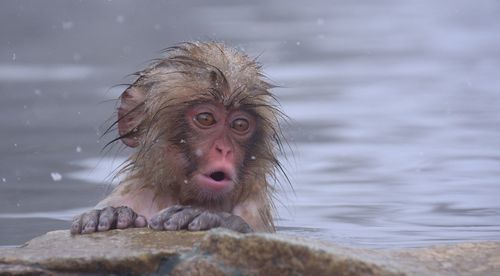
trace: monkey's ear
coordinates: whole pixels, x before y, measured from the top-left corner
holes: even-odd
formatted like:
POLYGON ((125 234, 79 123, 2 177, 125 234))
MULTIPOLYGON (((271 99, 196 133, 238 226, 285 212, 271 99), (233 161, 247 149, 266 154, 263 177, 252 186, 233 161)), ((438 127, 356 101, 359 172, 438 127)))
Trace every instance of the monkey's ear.
POLYGON ((118 131, 122 141, 126 145, 130 147, 136 147, 139 145, 140 125, 144 117, 144 102, 146 93, 143 88, 135 86, 131 86, 123 92, 120 98, 120 105, 118 109, 118 131))

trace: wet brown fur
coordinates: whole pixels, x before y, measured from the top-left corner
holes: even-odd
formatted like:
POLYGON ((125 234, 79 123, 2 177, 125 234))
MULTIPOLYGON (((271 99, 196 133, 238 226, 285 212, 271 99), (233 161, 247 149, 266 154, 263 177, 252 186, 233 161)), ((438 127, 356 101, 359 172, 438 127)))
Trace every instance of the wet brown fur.
MULTIPOLYGON (((122 102, 127 100, 127 91, 133 89, 143 94, 143 101, 128 103, 136 106, 131 112, 143 113, 134 128, 116 139, 129 138, 136 139, 139 144, 136 151, 128 159, 119 173, 125 177, 120 190, 124 193, 145 188, 153 189, 158 197, 168 194, 178 198, 180 204, 202 203, 204 207, 229 211, 238 203, 250 197, 257 198, 263 203, 259 208, 260 216, 269 229, 274 229, 271 212, 273 208, 272 199, 273 188, 268 181, 275 181, 277 172, 282 171, 276 154, 281 150, 282 137, 279 122, 283 119, 274 97, 269 91, 273 86, 265 81, 259 64, 244 54, 217 42, 182 43, 165 50, 165 57, 156 60, 146 69, 137 73, 138 78, 122 95, 122 102), (195 187, 184 183, 185 175, 196 169, 196 164, 185 158, 165 157, 166 149, 171 148, 188 157, 189 145, 196 142, 196 137, 190 137, 185 122, 184 114, 191 105, 214 100, 229 109, 240 108, 256 116, 257 124, 256 133, 249 144, 240 145, 246 149, 242 170, 233 190, 227 198, 202 202, 195 187), (185 168, 179 172, 179 167, 185 168)), ((124 120, 126 116, 122 116, 117 121, 124 120)))

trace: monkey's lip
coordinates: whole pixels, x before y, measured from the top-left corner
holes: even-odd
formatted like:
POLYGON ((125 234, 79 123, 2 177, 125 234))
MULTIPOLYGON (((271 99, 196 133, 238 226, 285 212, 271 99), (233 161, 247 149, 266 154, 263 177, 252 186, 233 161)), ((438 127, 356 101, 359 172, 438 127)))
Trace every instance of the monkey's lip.
POLYGON ((230 189, 233 182, 230 174, 223 170, 214 170, 207 173, 201 174, 197 174, 194 178, 195 182, 199 185, 214 191, 220 191, 230 189))

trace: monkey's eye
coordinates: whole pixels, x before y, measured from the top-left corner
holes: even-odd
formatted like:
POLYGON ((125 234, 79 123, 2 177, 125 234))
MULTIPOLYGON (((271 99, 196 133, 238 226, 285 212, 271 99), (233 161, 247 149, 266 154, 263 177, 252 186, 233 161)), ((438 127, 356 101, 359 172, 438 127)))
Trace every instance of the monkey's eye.
POLYGON ((231 124, 231 128, 232 128, 238 132, 242 133, 246 132, 249 128, 249 124, 248 120, 240 118, 241 119, 235 119, 231 124))
POLYGON ((217 122, 216 121, 213 115, 213 114, 206 112, 205 112, 197 114, 194 118, 194 120, 199 123, 202 127, 208 127, 213 125, 217 122))

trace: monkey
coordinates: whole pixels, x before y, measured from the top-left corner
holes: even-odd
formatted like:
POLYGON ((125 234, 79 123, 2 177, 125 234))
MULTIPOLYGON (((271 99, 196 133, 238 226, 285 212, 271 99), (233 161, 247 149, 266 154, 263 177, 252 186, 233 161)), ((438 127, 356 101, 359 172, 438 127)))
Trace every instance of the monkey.
POLYGON ((263 72, 261 64, 240 51, 219 42, 185 42, 166 49, 163 57, 155 60, 145 69, 136 73, 136 80, 126 88, 120 97, 116 120, 111 128, 117 129, 119 135, 112 142, 121 140, 125 146, 132 148, 133 152, 118 172, 122 179, 110 195, 96 205, 94 209, 75 217, 69 230, 73 235, 136 227, 148 227, 152 229, 172 231, 179 230, 198 231, 221 227, 244 233, 255 232, 275 232, 275 226, 273 220, 275 184, 278 173, 285 173, 277 156, 283 152, 284 136, 280 127, 286 118, 275 95, 271 91, 275 86, 268 81, 263 72))

